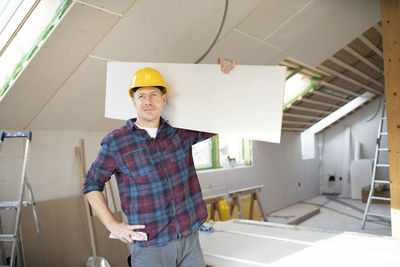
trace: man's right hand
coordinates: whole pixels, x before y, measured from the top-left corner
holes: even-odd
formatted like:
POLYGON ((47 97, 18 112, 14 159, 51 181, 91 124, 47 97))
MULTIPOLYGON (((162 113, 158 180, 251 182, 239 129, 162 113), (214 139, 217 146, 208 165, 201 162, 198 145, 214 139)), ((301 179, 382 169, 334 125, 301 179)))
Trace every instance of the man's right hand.
POLYGON ((125 243, 132 243, 134 242, 133 237, 138 238, 136 239, 140 240, 144 241, 144 237, 141 235, 135 232, 135 230, 140 229, 144 229, 146 225, 130 225, 124 222, 117 222, 111 225, 110 225, 109 229, 112 235, 113 235, 120 240, 125 243))

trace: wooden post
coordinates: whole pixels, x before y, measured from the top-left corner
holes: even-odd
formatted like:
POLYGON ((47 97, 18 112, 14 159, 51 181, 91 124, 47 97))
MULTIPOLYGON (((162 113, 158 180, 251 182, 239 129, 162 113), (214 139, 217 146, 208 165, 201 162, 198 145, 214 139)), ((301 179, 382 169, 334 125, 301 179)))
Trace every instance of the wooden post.
POLYGON ((386 94, 387 117, 389 154, 391 207, 392 233, 392 237, 400 238, 400 74, 400 21, 399 0, 381 0, 383 49, 384 57, 385 88, 386 94))

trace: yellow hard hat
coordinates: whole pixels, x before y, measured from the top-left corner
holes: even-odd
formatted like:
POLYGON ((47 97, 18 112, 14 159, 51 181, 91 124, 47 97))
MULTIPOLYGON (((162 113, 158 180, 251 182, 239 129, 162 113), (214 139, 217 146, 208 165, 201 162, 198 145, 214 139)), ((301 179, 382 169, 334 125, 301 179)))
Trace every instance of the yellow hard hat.
POLYGON ((132 98, 133 97, 134 90, 141 87, 163 87, 164 89, 164 93, 167 94, 168 90, 168 89, 161 74, 157 70, 147 67, 137 71, 134 75, 129 89, 129 94, 132 98))

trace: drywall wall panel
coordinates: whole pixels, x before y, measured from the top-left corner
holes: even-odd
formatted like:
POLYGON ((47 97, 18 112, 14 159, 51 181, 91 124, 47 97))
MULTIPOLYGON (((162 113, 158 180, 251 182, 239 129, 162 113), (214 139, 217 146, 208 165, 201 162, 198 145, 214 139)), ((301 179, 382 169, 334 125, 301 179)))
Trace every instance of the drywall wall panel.
POLYGON ((344 149, 343 145, 344 139, 344 129, 349 126, 351 130, 350 149, 350 161, 354 159, 355 144, 359 143, 361 144, 360 155, 360 159, 374 159, 376 140, 381 111, 379 102, 381 98, 378 98, 351 115, 329 128, 323 131, 324 138, 323 159, 323 174, 321 178, 321 182, 324 188, 324 192, 330 193, 335 192, 340 193, 341 184, 340 177, 343 177, 343 159, 344 149), (331 182, 328 181, 329 176, 335 176, 335 181, 331 182))
POLYGON ((368 159, 364 159, 360 160, 356 160, 352 161, 350 169, 351 189, 351 198, 354 199, 362 199, 362 189, 363 187, 371 184, 372 172, 372 160, 368 159))
POLYGON ((238 66, 228 75, 222 73, 217 64, 199 64, 143 63, 109 62, 107 66, 107 83, 105 116, 110 118, 121 119, 125 120, 137 116, 127 92, 133 75, 136 71, 146 66, 155 68, 163 74, 166 83, 169 87, 167 104, 162 115, 175 127, 212 132, 216 133, 233 134, 246 138, 279 143, 281 126, 283 93, 285 77, 285 67, 259 66, 238 66))
POLYGON ((105 92, 106 84, 106 61, 95 59, 88 57, 75 71, 28 126, 29 129, 34 130, 71 131, 102 131, 107 132, 120 127, 124 122, 105 118, 104 113, 105 92))
POLYGON ((68 10, 61 21, 42 46, 34 56, 4 97, 0 104, 0 124, 3 128, 20 129, 24 129, 35 116, 73 72, 101 39, 119 17, 115 15, 74 2, 68 10))
MULTIPOLYGON (((193 0, 187 1, 172 0, 172 1, 148 0, 137 2, 97 47, 92 54, 96 56, 122 61, 178 62, 193 63, 208 49, 218 32, 223 16, 225 5, 225 1, 204 0, 200 1, 193 0)), ((229 2, 227 17, 221 34, 220 39, 253 10, 261 1, 257 0, 234 0, 229 2)))

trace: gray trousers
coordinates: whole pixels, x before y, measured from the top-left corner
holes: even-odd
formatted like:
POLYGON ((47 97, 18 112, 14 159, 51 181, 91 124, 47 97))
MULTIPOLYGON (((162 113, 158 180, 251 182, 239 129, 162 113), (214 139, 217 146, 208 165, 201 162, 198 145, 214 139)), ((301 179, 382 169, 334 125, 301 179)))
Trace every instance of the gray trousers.
POLYGON ((131 263, 132 267, 197 267, 204 267, 205 265, 203 254, 200 246, 198 232, 196 232, 175 241, 172 241, 161 247, 139 247, 131 244, 130 248, 131 254, 131 263))

